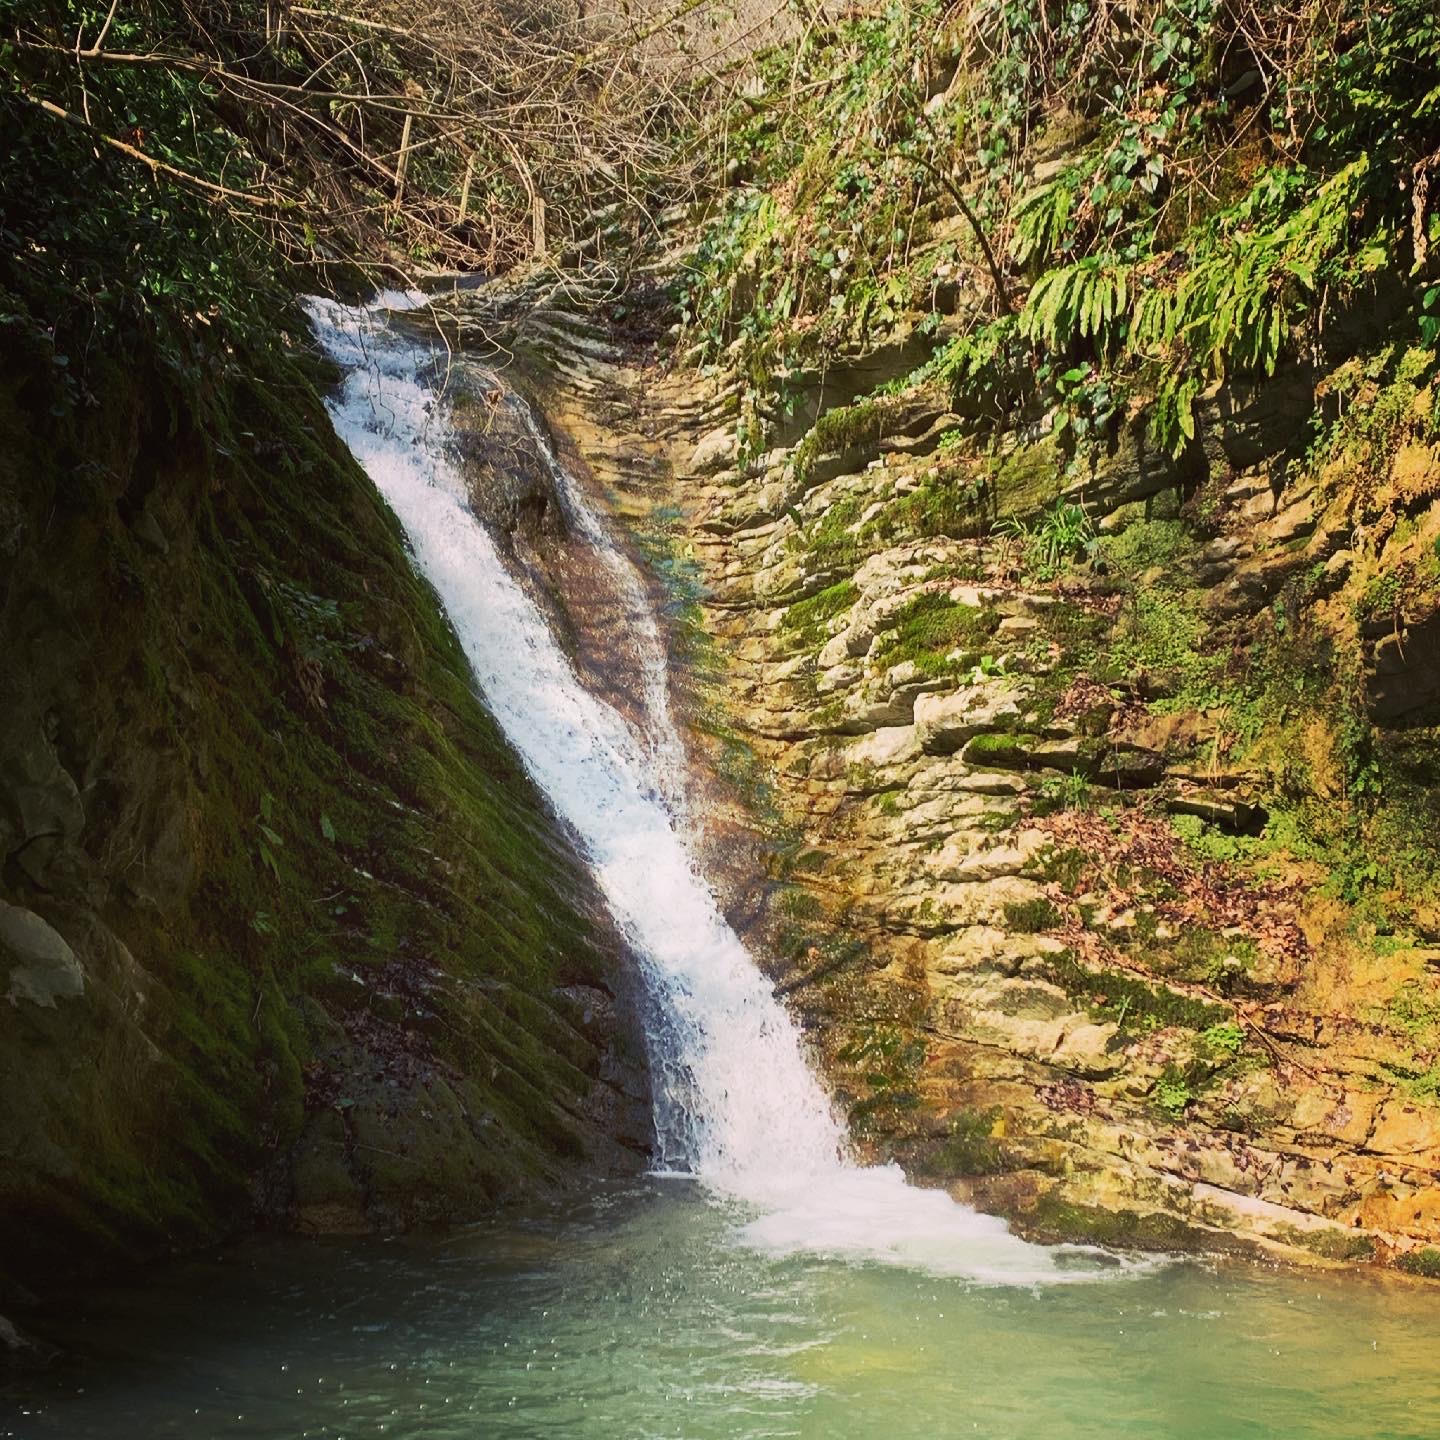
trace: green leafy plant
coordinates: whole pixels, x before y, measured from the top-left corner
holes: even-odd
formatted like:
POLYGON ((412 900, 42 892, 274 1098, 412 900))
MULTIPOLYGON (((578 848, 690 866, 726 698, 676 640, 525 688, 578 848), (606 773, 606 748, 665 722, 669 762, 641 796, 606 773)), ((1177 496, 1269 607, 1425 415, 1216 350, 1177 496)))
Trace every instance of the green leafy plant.
POLYGON ((1071 166, 1055 179, 1031 191, 1017 204, 1014 214, 1015 231, 1011 247, 1016 260, 1022 264, 1037 267, 1045 265, 1061 246, 1070 233, 1070 223, 1077 206, 1082 174, 1080 166, 1071 166))
POLYGON ((1009 516, 997 523, 995 532, 1019 544, 1026 572, 1040 580, 1052 579, 1064 572, 1077 558, 1094 556, 1096 546, 1096 531, 1083 505, 1058 499, 1053 508, 1031 524, 1016 516, 1009 516))
POLYGON ((257 853, 261 862, 277 881, 281 878, 280 864, 276 852, 284 848, 284 838, 274 827, 274 796, 266 790, 260 797, 258 812, 254 821, 258 834, 257 853))
POLYGON ((1007 672, 1008 657, 1003 655, 999 657, 984 653, 965 675, 966 684, 977 685, 989 679, 1004 676, 1007 672))
POLYGON ((1245 1032, 1241 1026, 1233 1022, 1224 1022, 1207 1028, 1200 1036, 1201 1045, 1211 1056, 1232 1058, 1241 1054, 1245 1041, 1245 1032))
POLYGON ((1190 1084, 1184 1073, 1176 1066, 1170 1064, 1156 1081, 1152 1092, 1155 1103, 1164 1114, 1174 1121, 1182 1117, 1194 1098, 1190 1084))
POLYGON ((1092 785, 1087 775, 1078 769, 1074 769, 1066 776, 1047 776, 1041 783, 1037 793, 1041 813, 1057 810, 1073 811, 1090 809, 1093 797, 1092 785))

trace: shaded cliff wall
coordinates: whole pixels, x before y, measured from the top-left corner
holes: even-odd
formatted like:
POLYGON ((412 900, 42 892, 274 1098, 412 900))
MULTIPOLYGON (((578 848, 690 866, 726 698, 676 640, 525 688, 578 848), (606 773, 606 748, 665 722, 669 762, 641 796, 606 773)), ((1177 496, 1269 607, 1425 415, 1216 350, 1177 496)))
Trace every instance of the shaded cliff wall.
POLYGON ((471 1214, 536 1184, 563 1183, 596 1166, 627 1168, 648 1139, 637 1051, 612 999, 623 987, 621 954, 583 869, 473 692, 465 662, 432 594, 411 570, 395 523, 328 427, 294 316, 271 350, 231 354, 202 377, 178 382, 148 347, 87 357, 86 404, 69 405, 52 356, 6 337, 0 416, 0 948, 5 1003, 0 1005, 0 1271, 33 1285, 66 1259, 195 1243, 260 1212, 303 1228, 354 1229, 471 1214))

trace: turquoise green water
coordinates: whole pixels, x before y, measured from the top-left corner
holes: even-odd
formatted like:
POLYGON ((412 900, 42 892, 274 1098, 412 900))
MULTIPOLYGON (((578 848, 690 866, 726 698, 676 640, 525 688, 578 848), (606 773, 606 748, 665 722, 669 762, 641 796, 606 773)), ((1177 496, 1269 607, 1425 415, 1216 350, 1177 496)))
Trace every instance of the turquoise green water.
POLYGON ((736 1241, 737 1217, 686 1182, 654 1182, 567 1209, 476 1228, 450 1238, 367 1244, 263 1241, 148 1277, 143 1289, 102 1294, 71 1320, 71 1340, 88 1351, 12 1401, 0 1437, 127 1440, 155 1437, 426 1437, 589 1437, 624 1440, 778 1437, 1017 1437, 1051 1440, 1242 1440, 1251 1437, 1381 1440, 1440 1436, 1440 1289, 1399 1280, 1181 1262, 1045 1288, 982 1288, 901 1268, 761 1254, 736 1241))

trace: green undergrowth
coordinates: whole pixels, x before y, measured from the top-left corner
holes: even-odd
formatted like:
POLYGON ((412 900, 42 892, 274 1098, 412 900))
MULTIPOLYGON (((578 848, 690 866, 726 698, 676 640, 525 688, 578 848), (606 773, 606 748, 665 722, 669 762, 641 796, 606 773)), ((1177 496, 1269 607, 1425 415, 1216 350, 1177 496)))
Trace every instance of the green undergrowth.
POLYGON ((1429 1279, 1440 1279, 1440 1249, 1433 1247, 1422 1247, 1415 1250, 1407 1252, 1396 1259, 1397 1268, 1407 1273, 1429 1279))
POLYGON ((1127 416, 1143 413, 1149 445, 1176 457, 1196 443, 1203 388, 1232 376, 1269 376, 1322 331, 1326 314, 1371 304, 1379 276, 1404 280, 1387 302, 1398 331, 1426 338, 1438 309, 1425 277, 1425 247, 1440 222, 1411 212, 1408 175, 1440 142, 1436 75, 1440 25, 1426 0, 1364 10, 1309 0, 1292 14, 1259 17, 1217 0, 1148 0, 1122 25, 1109 11, 1042 0, 928 0, 924 5, 853 11, 765 54, 729 128, 732 186, 702 241, 682 303, 692 334, 711 357, 738 343, 744 439, 760 447, 764 393, 850 341, 868 342, 909 324, 935 348, 912 382, 939 387, 981 431, 1044 415, 1064 465, 1116 441, 1127 416))
MULTIPOLYGON (((1041 620, 1058 653, 1032 685, 1037 720, 1048 721, 1078 680, 1172 725, 1154 728, 1176 766, 1236 782, 1269 822, 1259 836, 1229 836, 1212 827, 1188 838, 1267 868, 1302 862, 1367 925, 1391 928, 1440 914, 1425 738, 1435 717, 1375 726, 1366 690, 1376 632, 1423 614, 1440 598, 1431 470, 1425 458, 1440 435, 1433 389, 1440 350, 1440 216, 1412 185, 1440 144, 1440 21, 1425 0, 1371 8, 1308 2, 1284 17, 1249 15, 1220 0, 1148 0, 1123 23, 1107 11, 1029 0, 877 8, 811 27, 764 56, 748 97, 731 114, 730 188, 717 203, 682 297, 690 336, 708 360, 739 371, 743 440, 758 451, 770 440, 766 417, 786 414, 839 355, 903 339, 920 363, 823 417, 800 444, 795 471, 807 480, 815 459, 873 445, 902 423, 908 406, 947 406, 957 419, 917 475, 891 493, 845 494, 798 531, 790 545, 809 571, 834 586, 861 560, 896 542, 939 536, 1001 539, 1007 526, 1023 583, 1063 582, 1076 573, 1103 598, 1093 610, 1069 597, 1041 620), (1225 490, 1234 476, 1209 432, 1231 397, 1303 363, 1320 375, 1307 430, 1271 471, 1313 484, 1341 539, 1324 546, 1306 531, 1254 558, 1282 565, 1282 575, 1238 616, 1215 603, 1211 540, 1248 538, 1225 490), (1081 487, 1135 471, 1151 498, 1108 517, 1081 487), (1321 612, 1343 572, 1326 567, 1343 538, 1363 536, 1342 605, 1321 612)), ((889 652, 942 673, 962 637, 907 632, 889 652)), ((1025 764, 1020 738, 985 738, 996 764, 1025 764)))
POLYGON ((1263 1065, 1261 1058, 1247 1049, 1245 1030, 1235 1022, 1226 1020, 1214 1023, 1194 1037, 1187 1054, 1167 1064, 1157 1078, 1151 1092, 1152 1102, 1158 1111, 1171 1121, 1183 1121, 1191 1106, 1227 1082, 1263 1065))

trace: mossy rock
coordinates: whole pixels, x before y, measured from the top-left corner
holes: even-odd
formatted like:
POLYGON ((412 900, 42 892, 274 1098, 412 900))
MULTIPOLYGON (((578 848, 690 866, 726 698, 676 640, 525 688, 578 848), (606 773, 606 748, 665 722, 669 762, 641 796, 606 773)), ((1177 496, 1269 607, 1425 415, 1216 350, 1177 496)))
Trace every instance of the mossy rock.
POLYGON ((1075 998, 1087 1001, 1092 1016, 1101 1021, 1114 1021, 1139 1032, 1175 1025, 1199 1032, 1230 1021, 1232 1012, 1223 1005, 1194 999, 1160 984, 1152 985, 1129 974, 1111 970, 1089 968, 1081 964, 1069 950, 1045 958, 1045 976, 1075 998))
POLYGON ((1035 750, 1045 743, 1040 736, 1023 733, 987 732, 973 737, 964 747, 961 758, 965 764, 979 768, 1026 769, 1033 768, 1035 750))
POLYGON ((1111 1248, 1162 1251, 1212 1251, 1218 1248, 1244 1248, 1236 1242, 1227 1242, 1215 1233, 1192 1226, 1164 1211, 1140 1211, 1129 1208, 1105 1208, 1067 1200, 1054 1190, 1040 1197, 1034 1207, 1016 1218, 1016 1226, 1026 1237, 1038 1240, 1080 1242, 1111 1248))
POLYGON ((1054 439, 1049 437, 1037 442, 1021 445, 1000 459, 994 469, 991 485, 996 511, 1003 516, 1030 517, 1054 501, 1064 488, 1064 460, 1054 439))
POLYGON ((0 1177, 0 1272, 53 1280, 54 1266, 197 1244, 265 1213, 287 1216, 293 1153, 340 1216, 342 1184, 316 1176, 321 1155, 346 1168, 362 1211, 378 1222, 470 1214, 526 1185, 549 1186, 616 1151, 588 1109, 603 1055, 550 1001, 556 988, 576 981, 622 990, 621 951, 588 874, 475 693, 470 669, 432 591, 414 573, 397 522, 335 436, 303 365, 280 348, 245 351, 213 373, 181 378, 141 339, 124 358, 95 353, 86 374, 98 405, 67 413, 0 334, 0 514, 16 516, 0 585, 0 900, 39 916, 71 946, 85 975, 84 993, 53 1005, 0 1005, 0 1122, 8 1158, 0 1177), (299 1138, 346 1097, 368 1104, 362 1082, 387 1090, 417 1148, 430 1136, 457 1178, 436 1191, 420 1165, 361 1164, 355 1146, 295 1152, 299 1138), (26 808, 38 792, 63 820, 43 844, 32 844, 26 808))

